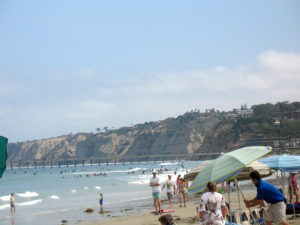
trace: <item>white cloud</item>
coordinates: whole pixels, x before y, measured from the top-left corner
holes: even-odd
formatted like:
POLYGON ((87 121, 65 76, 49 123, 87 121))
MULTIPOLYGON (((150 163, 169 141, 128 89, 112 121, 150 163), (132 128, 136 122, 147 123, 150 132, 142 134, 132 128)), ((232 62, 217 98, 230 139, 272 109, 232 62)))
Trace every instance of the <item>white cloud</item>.
POLYGON ((211 98, 209 94, 223 94, 225 99, 228 93, 229 94, 249 93, 248 99, 251 99, 255 96, 270 96, 272 101, 280 100, 285 98, 286 100, 300 98, 300 86, 300 54, 271 51, 262 52, 258 57, 258 61, 247 66, 241 66, 234 68, 227 68, 223 66, 217 67, 207 71, 203 71, 199 70, 195 71, 175 72, 163 74, 157 74, 160 78, 155 77, 139 85, 135 90, 144 94, 173 94, 177 95, 192 94, 199 92, 211 98))
MULTIPOLYGON (((222 65, 208 70, 178 71, 160 72, 153 72, 138 76, 112 78, 92 70, 85 70, 77 72, 71 86, 66 83, 60 83, 59 89, 54 83, 49 90, 45 89, 46 94, 40 99, 35 97, 39 95, 41 89, 31 86, 33 90, 16 105, 0 106, 0 113, 2 117, 0 132, 3 136, 7 133, 13 137, 13 141, 55 136, 71 132, 92 131, 96 128, 106 126, 113 127, 126 126, 133 124, 164 119, 171 116, 175 116, 196 108, 202 111, 208 108, 214 108, 222 110, 228 110, 238 107, 244 103, 250 105, 268 102, 275 103, 279 101, 300 101, 300 54, 269 50, 258 55, 256 60, 246 65, 238 65, 233 68, 227 67, 222 65), (34 97, 28 96, 34 92, 34 97)), ((1 92, 7 94, 13 91, 18 91, 13 88, 4 88, 1 92)), ((58 73, 58 77, 72 77, 69 73, 65 76, 58 73)))
POLYGON ((299 73, 300 69, 300 55, 295 53, 282 52, 278 52, 273 50, 269 50, 264 52, 260 54, 258 58, 259 62, 260 63, 266 68, 271 70, 276 73, 299 73))

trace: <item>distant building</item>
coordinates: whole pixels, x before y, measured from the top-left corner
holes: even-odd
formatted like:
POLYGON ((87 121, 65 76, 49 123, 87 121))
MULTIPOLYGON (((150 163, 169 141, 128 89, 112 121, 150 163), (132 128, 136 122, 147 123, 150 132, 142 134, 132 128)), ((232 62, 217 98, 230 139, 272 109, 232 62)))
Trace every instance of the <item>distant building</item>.
POLYGON ((251 115, 252 115, 253 111, 250 109, 234 109, 230 112, 226 113, 225 117, 227 120, 231 120, 235 121, 240 118, 246 118, 251 115))

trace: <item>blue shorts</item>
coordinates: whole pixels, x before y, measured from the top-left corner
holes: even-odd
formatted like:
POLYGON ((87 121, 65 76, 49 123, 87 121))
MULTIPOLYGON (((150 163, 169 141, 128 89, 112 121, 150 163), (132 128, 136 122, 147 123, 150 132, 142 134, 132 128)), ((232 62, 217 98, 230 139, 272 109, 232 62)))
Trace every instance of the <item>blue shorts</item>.
POLYGON ((99 201, 100 205, 104 204, 103 203, 103 199, 99 201))
POLYGON ((160 198, 160 192, 153 192, 152 195, 154 200, 156 200, 160 198))

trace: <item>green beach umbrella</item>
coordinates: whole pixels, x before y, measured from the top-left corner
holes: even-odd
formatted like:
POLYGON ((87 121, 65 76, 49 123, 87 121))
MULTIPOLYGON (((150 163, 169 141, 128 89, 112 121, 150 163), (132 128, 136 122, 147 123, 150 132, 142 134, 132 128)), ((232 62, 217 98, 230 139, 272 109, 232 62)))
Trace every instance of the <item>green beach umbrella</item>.
POLYGON ((249 146, 251 147, 246 147, 226 153, 214 160, 210 163, 205 166, 205 167, 197 176, 193 181, 189 189, 188 188, 188 193, 191 194, 197 193, 205 190, 208 182, 211 181, 216 183, 220 183, 226 181, 231 180, 237 177, 242 171, 244 167, 263 156, 271 152, 271 147, 259 146, 249 146))
POLYGON ((0 177, 1 179, 2 175, 6 168, 7 152, 7 145, 8 139, 2 136, 0 136, 0 177))

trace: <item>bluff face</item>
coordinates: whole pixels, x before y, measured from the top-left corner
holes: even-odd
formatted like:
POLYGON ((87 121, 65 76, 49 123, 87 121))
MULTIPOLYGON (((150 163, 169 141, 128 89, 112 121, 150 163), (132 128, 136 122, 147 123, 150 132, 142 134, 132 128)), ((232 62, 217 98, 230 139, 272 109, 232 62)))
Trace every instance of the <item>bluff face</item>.
MULTIPOLYGON (((124 156, 135 156, 165 154, 191 154, 195 152, 207 151, 211 151, 210 141, 205 138, 212 139, 211 132, 216 128, 220 121, 218 118, 203 118, 197 113, 189 113, 175 118, 170 118, 163 121, 141 124, 130 127, 125 127, 115 130, 104 132, 100 132, 96 134, 92 133, 82 133, 57 137, 41 140, 13 143, 8 144, 8 161, 21 160, 49 160, 78 158, 107 157, 116 157, 120 159, 124 156)), ((219 144, 213 147, 213 151, 222 151, 224 148, 219 149, 219 144)))

